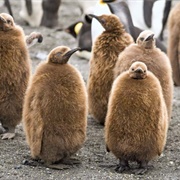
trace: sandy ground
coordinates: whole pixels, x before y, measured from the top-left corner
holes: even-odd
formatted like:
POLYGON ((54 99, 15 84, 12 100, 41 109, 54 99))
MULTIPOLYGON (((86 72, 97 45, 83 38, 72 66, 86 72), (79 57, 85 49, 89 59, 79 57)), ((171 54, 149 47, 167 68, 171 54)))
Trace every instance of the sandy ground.
MULTIPOLYGON (((155 167, 151 169, 144 175, 135 175, 130 172, 126 172, 122 174, 115 173, 114 169, 118 161, 111 153, 106 153, 104 141, 104 133, 103 126, 99 125, 92 119, 88 116, 87 139, 82 149, 77 153, 77 157, 82 163, 81 165, 73 166, 69 169, 65 170, 53 170, 40 165, 32 166, 25 165, 26 160, 30 160, 30 152, 26 142, 21 123, 16 129, 17 135, 14 140, 0 140, 0 179, 5 180, 12 180, 16 179, 21 180, 32 179, 45 180, 54 179, 52 180, 61 179, 123 179, 127 180, 136 179, 142 179, 163 180, 170 179, 177 180, 180 176, 180 98, 180 88, 175 87, 174 94, 172 120, 169 128, 167 142, 164 152, 160 158, 149 163, 155 167)), ((32 61, 32 71, 34 72, 38 64, 45 59, 50 50, 59 45, 65 45, 71 48, 76 47, 76 41, 69 35, 63 32, 55 32, 55 29, 49 29, 44 27, 36 28, 32 28, 26 25, 19 16, 18 13, 20 9, 20 1, 11 1, 15 18, 15 21, 23 27, 26 34, 28 34, 33 31, 40 31, 44 37, 43 43, 36 45, 30 49, 30 53, 32 61)), ((60 10, 59 27, 65 27, 78 19, 80 15, 80 11, 75 2, 68 1, 62 4, 60 10)), ((74 54, 69 62, 80 70, 86 83, 89 70, 88 60, 80 59, 74 54)), ((1 7, 0 12, 7 12, 6 8, 1 7)))

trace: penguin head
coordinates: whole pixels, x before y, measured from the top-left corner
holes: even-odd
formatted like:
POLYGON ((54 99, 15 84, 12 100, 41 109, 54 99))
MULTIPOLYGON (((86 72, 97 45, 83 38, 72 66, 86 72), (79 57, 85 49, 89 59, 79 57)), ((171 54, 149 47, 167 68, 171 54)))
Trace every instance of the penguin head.
POLYGON ((81 49, 79 47, 71 50, 71 49, 65 46, 59 46, 55 48, 49 53, 48 58, 48 62, 53 63, 62 64, 66 64, 73 53, 74 53, 79 50, 81 49))
POLYGON ((12 29, 13 29, 14 25, 14 21, 12 16, 6 13, 1 13, 0 16, 0 31, 8 31, 12 29))
POLYGON ((77 38, 78 35, 83 25, 83 22, 82 21, 78 21, 74 23, 68 27, 64 29, 57 29, 57 31, 62 31, 63 30, 67 33, 71 35, 75 38, 77 38))
POLYGON ((146 64, 142 62, 137 61, 133 63, 129 69, 129 72, 130 78, 137 79, 143 79, 147 77, 147 68, 146 64))
POLYGON ((138 37, 136 43, 140 46, 145 48, 146 49, 151 49, 155 47, 155 42, 154 33, 152 31, 148 30, 145 30, 141 32, 138 37))
POLYGON ((121 28, 119 29, 123 29, 123 24, 122 24, 117 16, 113 14, 109 15, 102 14, 104 15, 98 16, 93 14, 89 14, 90 17, 94 18, 99 21, 99 22, 103 27, 106 31, 111 31, 121 28))

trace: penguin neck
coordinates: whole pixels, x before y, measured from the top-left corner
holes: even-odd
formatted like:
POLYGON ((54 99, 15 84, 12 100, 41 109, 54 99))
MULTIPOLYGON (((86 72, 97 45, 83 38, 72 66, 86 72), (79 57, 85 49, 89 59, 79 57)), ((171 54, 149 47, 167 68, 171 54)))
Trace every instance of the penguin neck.
POLYGON ((125 29, 120 26, 116 26, 116 28, 114 29, 110 29, 112 30, 105 29, 105 32, 118 34, 122 34, 125 33, 125 29))

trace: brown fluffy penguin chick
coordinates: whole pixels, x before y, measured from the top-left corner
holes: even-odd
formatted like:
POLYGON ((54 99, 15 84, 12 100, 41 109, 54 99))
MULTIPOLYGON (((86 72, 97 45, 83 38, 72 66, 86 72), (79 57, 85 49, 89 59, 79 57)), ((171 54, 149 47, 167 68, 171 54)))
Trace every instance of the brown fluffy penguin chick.
POLYGON ((171 120, 172 102, 173 96, 173 85, 172 74, 172 70, 169 58, 168 59, 167 55, 158 48, 155 45, 154 33, 148 30, 146 30, 141 33, 137 39, 137 43, 136 44, 132 44, 128 47, 119 55, 118 60, 116 64, 114 73, 116 78, 121 72, 128 70, 133 62, 138 61, 144 62, 147 66, 147 67, 159 80, 163 90, 163 94, 165 99, 165 101, 167 108, 168 113, 169 121, 171 120))
POLYGON ((36 71, 26 92, 23 114, 24 131, 25 131, 27 142, 30 148, 31 154, 34 159, 39 159, 44 160, 45 164, 49 165, 69 157, 77 152, 82 146, 86 137, 87 115, 87 94, 84 81, 79 71, 69 64, 67 62, 70 57, 75 51, 79 50, 79 48, 71 50, 67 47, 63 46, 59 46, 51 51, 46 62, 40 64, 36 71))
POLYGON ((178 3, 170 12, 168 20, 168 34, 169 32, 168 39, 168 44, 167 53, 169 58, 171 62, 173 73, 173 77, 174 83, 176 86, 180 86, 180 3, 178 3))
POLYGON ((119 53, 123 51, 125 47, 134 42, 132 38, 128 33, 126 33, 124 28, 117 16, 113 15, 104 15, 100 16, 90 15, 90 16, 94 17, 101 23, 105 30, 96 40, 93 46, 92 51, 92 57, 90 60, 90 70, 87 87, 88 91, 89 114, 95 119, 102 124, 104 124, 105 119, 107 111, 107 107, 109 95, 113 81, 113 70, 117 60, 119 53))
POLYGON ((113 153, 119 160, 119 164, 116 169, 119 173, 129 168, 128 161, 135 161, 139 163, 139 169, 134 173, 144 173, 147 169, 148 162, 161 154, 164 148, 166 141, 168 122, 167 110, 166 107, 162 92, 162 89, 159 81, 154 74, 147 70, 147 68, 145 64, 141 62, 135 62, 129 69, 129 71, 125 71, 117 77, 113 84, 109 100, 108 109, 105 125, 105 138, 107 149, 113 153))
POLYGON ((22 108, 23 104, 24 96, 27 86, 30 74, 30 69, 29 56, 25 40, 25 36, 22 28, 14 23, 13 18, 9 15, 5 13, 1 13, 0 16, 0 59, 1 63, 0 68, 0 121, 2 125, 7 131, 2 135, 2 139, 12 139, 15 135, 15 128, 17 124, 21 122, 22 116, 22 108))

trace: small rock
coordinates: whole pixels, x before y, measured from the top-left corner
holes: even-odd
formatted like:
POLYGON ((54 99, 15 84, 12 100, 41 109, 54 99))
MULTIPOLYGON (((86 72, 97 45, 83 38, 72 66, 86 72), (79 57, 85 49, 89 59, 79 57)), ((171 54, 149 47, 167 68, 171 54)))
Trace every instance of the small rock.
POLYGON ((18 165, 13 168, 15 169, 21 169, 23 167, 20 165, 18 165))
POLYGON ((27 161, 26 159, 22 161, 22 163, 23 165, 27 165, 28 163, 28 159, 27 161))

